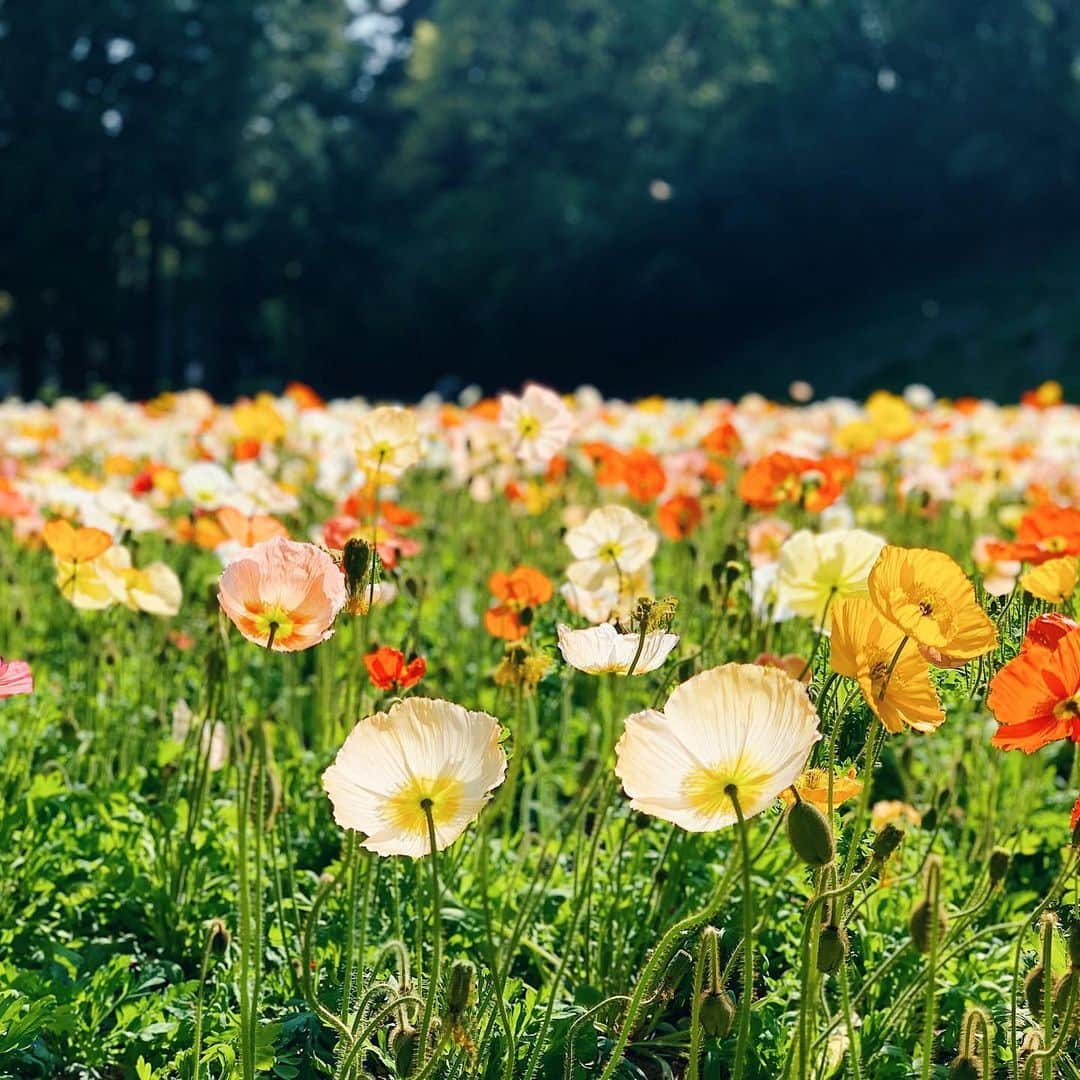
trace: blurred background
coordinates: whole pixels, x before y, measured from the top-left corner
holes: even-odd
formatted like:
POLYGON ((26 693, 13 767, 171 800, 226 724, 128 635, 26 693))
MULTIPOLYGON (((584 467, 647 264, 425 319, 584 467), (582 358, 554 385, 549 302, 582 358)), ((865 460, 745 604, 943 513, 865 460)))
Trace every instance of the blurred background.
POLYGON ((1057 377, 1075 400, 1080 376, 1080 8, 1062 0, 0 0, 0 393, 90 393, 107 386, 138 397, 193 384, 226 396, 300 377, 323 393, 413 398, 478 382, 491 391, 534 378, 565 389, 590 381, 609 394, 734 395, 753 388, 779 396, 798 377, 825 395, 927 382, 940 392, 1016 398, 1022 388, 1057 377))

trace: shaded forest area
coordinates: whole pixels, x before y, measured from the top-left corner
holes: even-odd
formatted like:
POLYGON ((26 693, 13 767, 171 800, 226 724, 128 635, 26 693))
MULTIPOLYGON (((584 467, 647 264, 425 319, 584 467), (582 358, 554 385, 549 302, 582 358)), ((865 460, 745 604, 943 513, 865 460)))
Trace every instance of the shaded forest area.
POLYGON ((1036 376, 1074 378, 1080 327, 1080 15, 1064 0, 415 0, 0 0, 0 366, 9 387, 33 394, 45 379, 74 394, 104 383, 138 397, 195 381, 221 394, 301 376, 324 392, 416 397, 453 376, 495 388, 532 376, 563 386, 591 380, 610 393, 735 393, 751 387, 777 393, 796 375, 846 393, 921 377, 947 393, 980 376, 988 394, 1013 395, 1036 376))

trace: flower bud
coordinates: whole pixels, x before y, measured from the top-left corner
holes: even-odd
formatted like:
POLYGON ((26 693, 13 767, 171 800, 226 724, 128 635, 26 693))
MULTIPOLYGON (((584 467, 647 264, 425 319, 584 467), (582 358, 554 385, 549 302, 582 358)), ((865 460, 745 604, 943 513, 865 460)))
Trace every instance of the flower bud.
POLYGON ((817 954, 817 969, 824 973, 832 973, 839 969, 846 959, 848 950, 848 943, 846 931, 837 925, 831 924, 822 928, 819 938, 817 954))
POLYGON ((927 863, 923 898, 913 907, 909 920, 909 931, 914 945, 918 952, 925 954, 931 950, 935 933, 939 942, 946 931, 948 924, 943 905, 941 904, 939 890, 941 860, 932 856, 927 863))
POLYGON ((995 847, 989 858, 988 868, 991 885, 996 885, 1002 882, 1007 875, 1011 860, 1010 852, 1000 847, 995 847))
POLYGON ((881 862, 885 861, 897 848, 904 837, 904 831, 893 824, 888 824, 875 836, 872 846, 871 853, 874 860, 881 862))
POLYGON ((218 918, 213 918, 210 923, 208 932, 212 951, 220 956, 227 952, 231 939, 230 933, 224 922, 218 918))
POLYGON ((1080 984, 1074 991, 1073 986, 1080 977, 1080 970, 1074 968, 1058 979, 1054 985, 1053 1000, 1055 1019, 1060 1018, 1060 1022, 1075 1025, 1080 1004, 1080 984), (1070 993, 1073 998, 1069 1017, 1064 1016, 1069 1003, 1070 993))
POLYGON ((397 1074, 401 1076, 409 1076, 412 1070, 412 1066, 418 1043, 418 1032, 410 1026, 395 1027, 390 1030, 389 1039, 389 1046, 395 1062, 397 1074))
POLYGON ((474 990, 476 969, 469 960, 458 960, 452 966, 448 983, 447 994, 447 1011, 452 1014, 459 1015, 465 1011, 471 1002, 474 990))
POLYGON ((795 801, 787 813, 786 824, 789 840, 796 854, 808 865, 818 867, 824 866, 831 862, 835 855, 835 846, 831 828, 826 818, 816 807, 805 801, 795 801))
POLYGON ((980 1059, 969 1054, 962 1054, 954 1058, 949 1067, 948 1075, 951 1080, 982 1080, 983 1074, 982 1063, 980 1059))
POLYGON ((933 832, 937 826, 938 814, 936 807, 930 807, 923 815, 919 826, 925 831, 929 832, 933 832))
POLYGON ((342 563, 346 578, 347 591, 351 595, 357 595, 364 587, 370 571, 371 555, 369 546, 362 540, 354 537, 347 540, 343 550, 342 563))
POLYGON ((1024 980, 1024 986, 1025 1000, 1029 1009, 1034 1015, 1041 1016, 1044 1008, 1044 997, 1045 975, 1044 968, 1041 963, 1036 963, 1028 972, 1024 980))
POLYGON ((730 994, 724 989, 717 993, 705 993, 702 998, 700 1009, 700 1018, 703 1031, 711 1037, 725 1037, 731 1030, 736 1013, 736 1005, 730 994))

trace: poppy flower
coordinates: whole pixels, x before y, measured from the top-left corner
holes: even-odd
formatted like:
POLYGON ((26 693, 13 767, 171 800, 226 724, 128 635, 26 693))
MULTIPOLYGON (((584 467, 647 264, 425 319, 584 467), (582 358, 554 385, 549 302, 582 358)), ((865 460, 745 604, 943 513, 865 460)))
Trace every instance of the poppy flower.
POLYGON ((400 690, 407 689, 417 684, 426 673, 426 659, 417 655, 407 662, 405 656, 401 651, 385 646, 381 646, 363 658, 370 680, 375 687, 381 690, 400 690))
POLYGON ((1080 574, 1080 561, 1075 557, 1060 557, 1043 562, 1026 571, 1020 578, 1021 587, 1031 595, 1052 604, 1062 604, 1071 599, 1075 592, 1080 574))
POLYGON ((1070 816, 1070 829, 1074 834, 1079 824, 1080 826, 1080 798, 1078 798, 1074 804, 1070 816))
POLYGON ((255 513, 248 515, 231 506, 223 506, 217 511, 216 518, 229 539, 238 543, 245 548, 275 537, 288 537, 288 531, 284 525, 271 515, 255 513))
POLYGON ((870 597, 881 614, 921 647, 933 650, 948 665, 985 654, 997 645, 997 629, 976 601, 972 584, 957 563, 943 552, 927 549, 886 546, 871 570, 867 582, 870 597))
POLYGON ((844 677, 857 680, 865 701, 887 730, 896 734, 906 725, 923 732, 932 732, 945 718, 935 689, 930 679, 928 663, 914 647, 902 648, 906 636, 884 617, 866 597, 850 597, 837 600, 833 606, 830 663, 833 671, 844 677))
POLYGON ((682 540, 691 535, 702 522, 704 515, 700 500, 690 495, 678 494, 660 504, 657 513, 657 524, 664 535, 674 540, 682 540))
POLYGON ((381 483, 383 478, 396 478, 421 459, 422 451, 416 416, 409 410, 395 406, 383 406, 373 410, 362 418, 354 433, 354 445, 358 464, 375 483, 381 483))
POLYGON ((573 426, 572 414, 563 399, 552 390, 534 384, 528 386, 520 397, 505 393, 500 398, 500 425, 508 434, 515 454, 525 465, 535 468, 544 467, 569 441, 573 426))
POLYGON ((484 616, 484 626, 492 636, 509 641, 518 640, 527 633, 527 625, 519 616, 524 610, 534 608, 550 600, 554 591, 551 581, 540 571, 530 566, 520 566, 508 573, 496 570, 490 577, 488 583, 490 591, 501 603, 488 609, 484 616))
POLYGON ((782 655, 771 652, 760 652, 753 662, 757 665, 776 668, 784 672, 793 678, 808 684, 811 680, 812 670, 807 658, 797 653, 789 653, 782 655))
POLYGON ((577 569, 573 582, 583 588, 599 588, 605 580, 617 579, 644 566, 655 554, 658 541, 656 535, 641 517, 625 507, 610 505, 593 510, 582 524, 568 530, 564 539, 575 558, 577 569))
POLYGON ((578 670, 591 674, 611 673, 625 676, 633 663, 633 675, 640 675, 654 670, 662 665, 679 640, 678 635, 658 631, 645 634, 644 644, 639 633, 621 633, 609 623, 574 631, 561 623, 557 627, 559 649, 565 661, 578 670))
POLYGON ((0 698, 33 693, 33 680, 30 666, 27 662, 19 660, 6 661, 0 656, 0 698))
POLYGON ((787 609, 829 629, 830 611, 834 599, 867 594, 867 578, 886 542, 882 538, 861 529, 840 529, 817 533, 802 529, 790 536, 780 548, 776 584, 777 599, 787 609))
MULTIPOLYGON (((804 771, 795 782, 794 787, 803 801, 808 802, 824 811, 829 803, 829 770, 822 768, 811 768, 804 771)), ((860 794, 864 783, 859 779, 855 767, 850 767, 846 772, 833 775, 833 795, 832 804, 834 808, 860 794)), ((789 788, 780 793, 783 801, 789 805, 796 800, 789 788)))
POLYGON ((631 450, 623 457, 623 481, 630 496, 639 502, 651 502, 663 491, 667 481, 663 465, 657 456, 646 449, 638 447, 631 450))
POLYGON ((768 454, 751 464, 741 477, 738 486, 738 495, 747 504, 756 509, 773 510, 787 502, 798 502, 803 490, 801 475, 812 464, 809 460, 778 451, 768 454))
POLYGON ((280 651, 295 651, 309 648, 333 635, 333 622, 348 598, 343 574, 331 557, 316 546, 277 537, 253 546, 226 566, 220 577, 218 598, 221 607, 247 640, 280 651))
POLYGON ((993 542, 988 545, 988 554, 996 559, 1015 560, 1036 564, 1061 556, 1080 555, 1080 509, 1051 503, 1043 503, 1024 514, 1017 527, 1016 541, 1011 542, 1003 541, 993 542))
POLYGON ((113 542, 110 534, 98 528, 88 527, 75 527, 63 519, 55 519, 45 524, 42 532, 43 538, 58 562, 75 564, 92 561, 109 548, 113 542))
POLYGON ((500 744, 500 725, 492 716, 443 700, 413 697, 394 703, 389 710, 362 719, 347 737, 331 766, 324 772, 322 782, 332 804, 336 824, 361 834, 361 846, 383 856, 399 854, 416 858, 431 853, 428 813, 434 827, 436 850, 443 850, 455 841, 480 812, 492 791, 504 781, 508 759, 500 744))
POLYGON ((768 808, 800 775, 812 747, 820 738, 817 715, 803 685, 776 669, 733 663, 699 673, 673 690, 662 712, 650 709, 630 715, 617 745, 615 770, 631 800, 631 807, 695 833, 716 830, 736 824, 737 818, 729 791, 734 786, 743 817, 753 816, 768 808))
POLYGON ((737 429, 728 421, 722 421, 708 432, 702 440, 701 446, 709 452, 722 457, 731 457, 741 448, 741 439, 737 429))
POLYGON ((1055 613, 1038 617, 1030 624, 1019 654, 1001 669, 990 682, 988 706, 1000 725, 992 740, 992 745, 1004 749, 1021 749, 1029 753, 1056 740, 1065 739, 1080 743, 1080 624, 1059 614, 1055 613))

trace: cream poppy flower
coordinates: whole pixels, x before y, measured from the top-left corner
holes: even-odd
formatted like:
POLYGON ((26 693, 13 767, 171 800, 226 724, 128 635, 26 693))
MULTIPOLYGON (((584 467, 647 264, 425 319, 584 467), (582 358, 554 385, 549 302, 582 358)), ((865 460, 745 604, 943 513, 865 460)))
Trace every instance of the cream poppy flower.
POLYGON ((508 760, 500 744, 500 722, 484 712, 472 712, 450 701, 413 697, 395 703, 387 712, 366 717, 355 726, 322 778, 338 826, 363 833, 362 846, 381 855, 422 856, 431 853, 427 812, 430 807, 438 851, 447 848, 474 821, 492 793, 504 780, 508 760))
POLYGON ((371 411, 361 419, 354 433, 354 446, 358 465, 377 479, 382 476, 396 477, 421 460, 421 443, 415 415, 409 410, 396 406, 382 406, 371 411))
POLYGON ((169 566, 161 562, 154 562, 142 568, 128 571, 124 578, 129 605, 149 614, 166 617, 178 614, 182 599, 182 588, 179 578, 169 566))
POLYGON ((866 595, 868 575, 885 544, 884 539, 861 529, 840 529, 816 534, 804 529, 792 534, 780 549, 776 585, 778 602, 786 608, 828 629, 831 621, 831 601, 837 598, 866 595))
POLYGON ((812 746, 821 738, 817 716, 804 686, 778 669, 742 664, 727 664, 698 674, 674 690, 663 711, 647 710, 628 716, 625 730, 616 747, 616 771, 634 808, 694 832, 713 831, 738 821, 728 789, 734 787, 744 818, 763 811, 800 776, 812 746))
POLYGON ((238 490, 233 478, 222 466, 212 462, 201 462, 184 469, 179 478, 179 484, 186 497, 200 509, 214 509, 235 500, 238 490))
POLYGON ((625 507, 610 505, 593 510, 582 524, 568 531, 564 540, 576 559, 574 584, 587 589, 597 589, 614 573, 618 576, 640 569, 652 558, 657 549, 658 539, 656 534, 641 517, 625 507))
POLYGON ((500 426, 509 436, 516 456, 527 466, 539 468, 545 465, 568 444, 572 430, 573 421, 571 412, 560 396, 549 389, 533 384, 527 387, 520 398, 506 393, 500 397, 500 426))
POLYGON ((557 625, 559 649, 565 661, 578 670, 591 674, 611 673, 621 675, 628 673, 633 662, 633 675, 644 674, 659 668, 679 641, 678 635, 658 631, 646 634, 643 646, 640 633, 620 633, 609 622, 589 628, 574 630, 562 624, 557 625))

